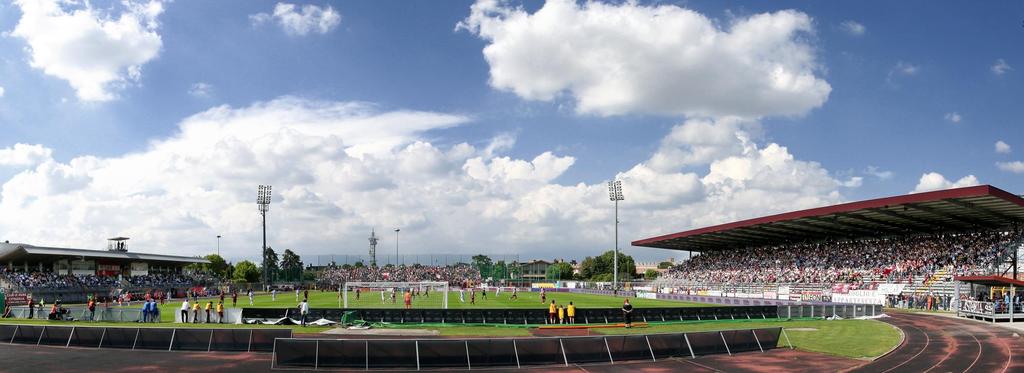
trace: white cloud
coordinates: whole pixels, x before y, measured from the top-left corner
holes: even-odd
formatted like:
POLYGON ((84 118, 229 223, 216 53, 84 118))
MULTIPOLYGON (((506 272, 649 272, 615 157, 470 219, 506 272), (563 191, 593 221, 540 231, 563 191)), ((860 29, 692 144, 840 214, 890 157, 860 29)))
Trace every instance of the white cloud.
POLYGON ((894 175, 893 171, 883 170, 875 166, 868 166, 864 172, 865 174, 870 175, 882 180, 886 180, 891 179, 894 175))
POLYGON ((0 98, 4 97, 5 93, 5 88, 1 86, 0 87, 0 98))
POLYGON ((886 83, 893 87, 898 87, 897 80, 902 77, 916 76, 920 71, 920 67, 917 65, 902 61, 898 61, 889 71, 886 77, 886 83))
POLYGON ((30 144, 17 143, 13 147, 9 147, 0 149, 0 166, 15 167, 32 167, 51 159, 52 155, 52 150, 41 145, 37 144, 30 144))
POLYGON ((1008 154, 1012 152, 1012 149, 1010 145, 1000 140, 995 143, 995 152, 1001 154, 1008 154))
POLYGON ((748 118, 771 115, 799 115, 820 106, 827 100, 832 87, 817 75, 816 48, 809 41, 814 32, 812 19, 804 13, 789 11, 759 14, 735 20, 725 27, 699 13, 672 5, 646 6, 630 2, 615 5, 596 2, 577 3, 571 0, 551 0, 533 14, 492 0, 482 0, 472 5, 470 15, 456 27, 466 30, 489 42, 482 52, 490 66, 490 83, 494 88, 512 92, 528 100, 553 101, 566 94, 575 100, 577 113, 604 115, 635 113, 681 114, 700 116, 740 116, 748 118))
POLYGON ((302 6, 286 3, 277 3, 272 14, 260 13, 249 16, 251 22, 256 25, 274 21, 288 34, 294 36, 303 36, 312 33, 326 34, 337 27, 341 21, 341 15, 330 6, 322 7, 307 4, 302 6))
POLYGON ((163 3, 157 0, 146 2, 124 1, 119 15, 110 14, 107 9, 98 9, 91 6, 89 2, 80 3, 51 0, 18 0, 14 3, 21 9, 22 15, 10 35, 23 39, 28 45, 27 49, 31 57, 31 66, 49 75, 65 80, 74 88, 79 99, 86 101, 108 101, 116 98, 119 90, 140 80, 142 66, 157 57, 162 46, 161 37, 158 33, 157 17, 163 12, 163 3))
POLYGON ((189 94, 195 97, 202 98, 209 98, 213 91, 213 86, 207 83, 203 82, 197 82, 192 85, 188 91, 189 94))
MULTIPOLYGON (((274 248, 293 248, 301 254, 336 253, 340 246, 346 254, 361 256, 369 228, 401 227, 408 254, 514 252, 538 257, 588 255, 609 245, 612 215, 603 181, 569 184, 558 182, 577 160, 574 156, 547 151, 522 159, 498 154, 515 146, 512 134, 498 134, 479 147, 463 143, 442 147, 426 141, 432 131, 465 124, 470 118, 449 114, 400 110, 387 112, 365 103, 312 101, 287 97, 243 107, 218 106, 184 119, 175 135, 154 141, 140 152, 111 157, 79 156, 65 163, 53 160, 48 149, 37 145, 16 145, 0 156, 27 167, 3 183, 0 195, 0 228, 11 241, 78 247, 98 247, 111 235, 131 236, 141 251, 197 255, 211 252, 210 237, 224 235, 222 253, 235 260, 252 256, 252 243, 258 240, 259 220, 252 202, 256 184, 274 184, 275 195, 268 221, 268 238, 274 248)), ((816 162, 801 161, 779 144, 760 145, 754 140, 757 124, 724 118, 721 122, 689 120, 673 129, 655 155, 614 176, 624 182, 626 199, 621 208, 622 236, 630 239, 765 214, 841 202, 838 189, 858 181, 838 181, 816 162), (713 134, 731 132, 710 143, 689 132, 713 134), (719 147, 714 151, 693 150, 704 147, 719 147), (671 154, 679 154, 683 161, 671 160, 671 154)))
POLYGON ((990 69, 993 74, 998 75, 1002 75, 1008 72, 1014 70, 1005 60, 1000 58, 996 60, 990 69))
POLYGON ((898 61, 896 65, 893 67, 892 71, 896 73, 909 76, 916 75, 919 71, 919 66, 909 63, 902 61, 898 61))
POLYGON ((862 24, 858 22, 850 20, 846 20, 840 24, 840 29, 850 35, 855 36, 860 36, 864 35, 866 31, 866 27, 862 24))
POLYGON ((954 123, 958 123, 962 120, 962 116, 956 112, 952 112, 944 114, 944 119, 950 122, 954 123))
POLYGON ((1003 171, 1017 174, 1024 173, 1024 162, 1020 161, 1013 161, 1011 162, 997 162, 996 164, 999 169, 1003 171))
POLYGON ((981 184, 974 175, 968 175, 954 182, 947 179, 941 174, 934 172, 930 172, 922 175, 916 187, 911 193, 916 193, 930 191, 947 189, 978 185, 981 184))

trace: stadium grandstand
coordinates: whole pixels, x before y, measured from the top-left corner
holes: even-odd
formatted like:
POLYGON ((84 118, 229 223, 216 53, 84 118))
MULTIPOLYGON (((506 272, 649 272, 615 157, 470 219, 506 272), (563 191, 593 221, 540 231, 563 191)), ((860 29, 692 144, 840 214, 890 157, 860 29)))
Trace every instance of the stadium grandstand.
MULTIPOLYGON (((650 286, 662 292, 791 300, 831 300, 847 302, 884 304, 888 306, 949 308, 954 301, 954 281, 958 276, 981 275, 1017 278, 1017 259, 1024 246, 1021 224, 1024 220, 1024 198, 989 185, 982 185, 868 200, 791 212, 718 225, 634 241, 635 246, 691 251, 699 254, 669 270, 650 286)), ((960 298, 988 298, 991 294, 960 294, 960 298)))
POLYGON ((110 238, 107 250, 49 247, 7 242, 0 243, 0 285, 8 296, 7 303, 14 305, 23 304, 30 294, 35 301, 60 299, 66 302, 84 302, 88 296, 95 294, 100 297, 110 296, 112 292, 126 292, 155 290, 179 292, 201 283, 214 280, 194 273, 186 273, 185 267, 192 264, 207 264, 208 260, 201 258, 129 252, 127 248, 127 237, 110 238))

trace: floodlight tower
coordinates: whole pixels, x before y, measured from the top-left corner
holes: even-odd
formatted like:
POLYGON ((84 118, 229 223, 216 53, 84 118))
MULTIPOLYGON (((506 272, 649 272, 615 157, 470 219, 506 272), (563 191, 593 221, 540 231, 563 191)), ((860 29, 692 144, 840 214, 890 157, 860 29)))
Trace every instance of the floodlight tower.
POLYGON ((369 238, 369 242, 370 246, 369 253, 371 261, 370 264, 371 267, 377 267, 376 260, 376 248, 379 239, 375 235, 375 231, 371 229, 371 235, 369 238))
POLYGON ((618 213, 618 202, 624 200, 622 189, 621 181, 617 180, 608 182, 609 196, 611 201, 613 201, 615 206, 615 241, 613 261, 613 292, 617 292, 618 288, 618 253, 619 249, 618 244, 618 228, 619 224, 618 213))
POLYGON ((268 279, 269 275, 267 263, 266 225, 266 214, 269 210, 269 206, 271 201, 272 186, 268 185, 259 185, 258 192, 258 199, 257 201, 262 220, 263 240, 262 249, 263 283, 265 287, 268 283, 268 279))

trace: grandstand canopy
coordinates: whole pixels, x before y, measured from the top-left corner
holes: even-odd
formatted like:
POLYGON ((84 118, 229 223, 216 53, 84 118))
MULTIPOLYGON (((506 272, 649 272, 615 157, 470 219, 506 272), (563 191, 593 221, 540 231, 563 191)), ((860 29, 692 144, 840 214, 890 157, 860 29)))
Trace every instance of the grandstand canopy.
POLYGON ((36 262, 46 262, 64 259, 71 259, 75 260, 82 259, 93 260, 97 259, 118 262, 140 261, 184 265, 195 263, 209 263, 209 261, 203 258, 118 251, 47 247, 42 247, 19 243, 0 243, 0 263, 29 261, 36 262))
POLYGON ((695 251, 708 251, 835 239, 850 239, 965 230, 1008 228, 1024 222, 1024 198, 989 185, 982 185, 867 200, 778 214, 633 241, 633 246, 695 251))

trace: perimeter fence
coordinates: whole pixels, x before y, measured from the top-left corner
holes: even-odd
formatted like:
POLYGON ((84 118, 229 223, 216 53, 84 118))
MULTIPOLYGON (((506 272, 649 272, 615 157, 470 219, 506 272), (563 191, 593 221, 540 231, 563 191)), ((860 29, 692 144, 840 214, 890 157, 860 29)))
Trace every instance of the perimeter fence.
POLYGON ((200 329, 178 328, 140 328, 28 325, 0 325, 0 343, 5 342, 9 343, 111 349, 186 351, 273 352, 275 339, 292 337, 292 329, 200 329))

